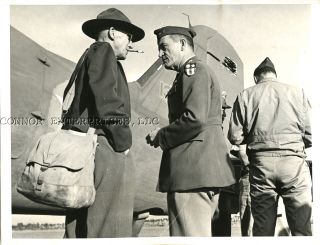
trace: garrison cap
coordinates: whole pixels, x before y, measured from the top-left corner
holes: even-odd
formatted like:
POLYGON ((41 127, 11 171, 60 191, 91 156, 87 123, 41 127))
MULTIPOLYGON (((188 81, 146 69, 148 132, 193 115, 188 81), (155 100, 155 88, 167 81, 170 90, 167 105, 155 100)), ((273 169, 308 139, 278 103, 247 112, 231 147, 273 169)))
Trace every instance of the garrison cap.
POLYGON ((163 36, 177 34, 183 35, 188 37, 192 38, 196 36, 196 32, 189 28, 182 27, 176 26, 166 26, 161 28, 160 28, 154 31, 154 34, 157 35, 157 39, 160 40, 163 36))
POLYGON ((274 65, 270 59, 268 58, 270 57, 266 57, 260 65, 256 68, 254 72, 254 76, 257 76, 261 74, 262 72, 267 71, 273 71, 276 75, 276 71, 274 65))

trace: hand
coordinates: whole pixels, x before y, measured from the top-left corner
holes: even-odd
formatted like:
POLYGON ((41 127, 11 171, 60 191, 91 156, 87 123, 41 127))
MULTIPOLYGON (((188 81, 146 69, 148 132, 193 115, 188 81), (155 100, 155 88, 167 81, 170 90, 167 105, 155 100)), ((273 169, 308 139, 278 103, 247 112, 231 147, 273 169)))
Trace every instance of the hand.
POLYGON ((160 129, 161 128, 157 128, 155 129, 146 136, 147 145, 148 144, 156 148, 159 147, 159 137, 158 132, 160 129))
POLYGON ((246 152, 246 145, 231 145, 231 148, 230 153, 234 156, 240 159, 242 163, 242 164, 247 165, 249 165, 248 155, 247 157, 246 152))
POLYGON ((239 148, 240 149, 239 152, 239 157, 243 164, 245 165, 249 165, 249 162, 248 157, 246 153, 246 145, 240 145, 239 148))

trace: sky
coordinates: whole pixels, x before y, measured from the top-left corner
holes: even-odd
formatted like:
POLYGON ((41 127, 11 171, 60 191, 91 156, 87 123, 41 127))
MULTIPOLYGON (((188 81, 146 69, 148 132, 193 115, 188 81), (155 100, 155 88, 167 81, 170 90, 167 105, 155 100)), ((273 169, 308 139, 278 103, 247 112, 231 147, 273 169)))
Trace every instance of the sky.
POLYGON ((146 35, 143 40, 134 44, 135 48, 143 50, 144 54, 130 53, 126 61, 122 62, 129 82, 138 79, 157 58, 157 51, 156 38, 152 31, 166 25, 188 26, 187 17, 182 13, 189 14, 192 25, 204 24, 216 30, 228 40, 238 53, 244 64, 244 75, 245 87, 253 85, 253 71, 265 57, 269 57, 275 65, 280 80, 284 82, 305 87, 309 94, 311 90, 315 77, 310 75, 312 71, 310 61, 314 52, 314 48, 311 37, 315 29, 311 5, 305 4, 296 5, 292 4, 276 5, 253 4, 211 5, 207 4, 197 5, 149 5, 137 5, 61 5, 31 6, 11 5, 10 10, 10 24, 17 29, 47 49, 75 62, 78 60, 85 48, 94 41, 82 33, 81 26, 87 20, 96 18, 97 14, 110 7, 116 7, 128 16, 132 22, 145 30, 146 35))
MULTIPOLYGON (((95 5, 87 5, 89 1, 9 1, 3 0, 0 7, 1 27, 4 32, 2 36, 1 54, 3 62, 0 68, 0 74, 6 74, 5 79, 1 81, 1 114, 10 115, 10 109, 8 105, 10 80, 8 75, 10 54, 9 32, 8 23, 50 51, 76 62, 83 52, 93 41, 82 33, 81 26, 87 20, 96 18, 99 13, 110 7, 116 7, 127 15, 133 23, 145 30, 146 35, 143 40, 134 44, 134 48, 143 50, 144 54, 129 53, 128 59, 122 62, 129 82, 139 78, 157 58, 157 51, 156 38, 152 31, 166 25, 188 26, 187 17, 181 13, 189 14, 192 25, 206 25, 216 30, 228 40, 238 53, 244 64, 244 86, 248 87, 254 85, 252 75, 254 70, 267 55, 273 61, 280 81, 303 87, 306 91, 317 116, 320 104, 318 97, 317 83, 319 83, 318 66, 320 35, 319 21, 320 12, 319 7, 320 1, 271 1, 285 4, 251 4, 259 1, 233 1, 229 4, 223 4, 231 1, 196 1, 199 5, 194 5, 194 1, 184 1, 179 5, 173 5, 166 1, 152 1, 162 5, 151 5, 151 1, 135 1, 135 5, 130 5, 125 1, 116 1, 122 5, 111 4, 107 5, 101 5, 101 1, 95 1, 95 5), (78 4, 76 5, 63 5, 65 4, 78 4), (297 5, 292 3, 301 3, 297 5)), ((10 146, 10 133, 1 125, 1 145, 10 146)), ((2 176, 1 183, 10 183, 10 176, 2 176)), ((0 162, 10 161, 2 153, 0 162)), ((5 202, 1 208, 11 210, 5 202)), ((11 195, 2 193, 7 200, 11 195)))

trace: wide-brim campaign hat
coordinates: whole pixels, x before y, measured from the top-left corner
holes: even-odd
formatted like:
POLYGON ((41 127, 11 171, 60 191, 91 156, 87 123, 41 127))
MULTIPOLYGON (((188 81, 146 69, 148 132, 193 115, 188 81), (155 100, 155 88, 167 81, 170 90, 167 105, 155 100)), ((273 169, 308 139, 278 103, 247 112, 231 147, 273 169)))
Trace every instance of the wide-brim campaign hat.
POLYGON ((119 10, 115 8, 110 8, 98 14, 97 18, 89 20, 82 24, 82 28, 83 32, 88 36, 94 39, 96 39, 99 32, 100 32, 111 27, 132 35, 132 42, 136 42, 140 40, 145 37, 145 32, 140 28, 136 25, 132 24, 128 17, 119 10))

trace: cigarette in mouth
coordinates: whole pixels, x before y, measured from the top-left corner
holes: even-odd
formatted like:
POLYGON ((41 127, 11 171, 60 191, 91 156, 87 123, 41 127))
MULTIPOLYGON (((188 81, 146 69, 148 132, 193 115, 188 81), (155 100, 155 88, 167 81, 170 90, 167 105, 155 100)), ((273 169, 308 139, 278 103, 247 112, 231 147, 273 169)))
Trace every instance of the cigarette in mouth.
POLYGON ((142 50, 138 50, 128 49, 128 52, 133 52, 140 53, 144 53, 144 51, 142 50))

